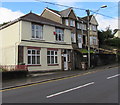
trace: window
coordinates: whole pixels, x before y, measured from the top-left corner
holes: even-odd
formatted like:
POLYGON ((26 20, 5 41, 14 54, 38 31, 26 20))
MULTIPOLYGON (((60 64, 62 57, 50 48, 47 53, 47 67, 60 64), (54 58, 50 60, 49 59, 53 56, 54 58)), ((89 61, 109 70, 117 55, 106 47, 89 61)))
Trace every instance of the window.
POLYGON ((28 65, 33 65, 40 64, 40 48, 39 50, 37 49, 28 49, 28 65))
POLYGON ((32 38, 35 39, 43 39, 43 27, 40 25, 32 24, 32 38))
POLYGON ((82 24, 81 23, 77 23, 77 29, 82 29, 82 24))
POLYGON ((56 28, 56 41, 64 41, 64 30, 62 29, 56 28))
POLYGON ((78 43, 82 43, 83 42, 82 39, 82 35, 78 34, 78 43))
POLYGON ((70 20, 70 26, 76 27, 75 26, 75 21, 74 20, 70 20))
POLYGON ((86 30, 86 24, 82 24, 82 29, 85 30, 86 30))
POLYGON ((97 27, 94 25, 92 25, 92 30, 95 31, 97 30, 97 27))
POLYGON ((97 37, 95 37, 91 36, 90 39, 90 45, 97 45, 97 37))
POLYGON ((75 34, 73 33, 71 33, 71 40, 72 42, 76 42, 75 34))
POLYGON ((50 64, 58 64, 58 57, 57 53, 59 52, 52 50, 48 50, 47 53, 47 63, 50 64))
POLYGON ((68 19, 65 19, 65 23, 68 27, 69 24, 68 19))

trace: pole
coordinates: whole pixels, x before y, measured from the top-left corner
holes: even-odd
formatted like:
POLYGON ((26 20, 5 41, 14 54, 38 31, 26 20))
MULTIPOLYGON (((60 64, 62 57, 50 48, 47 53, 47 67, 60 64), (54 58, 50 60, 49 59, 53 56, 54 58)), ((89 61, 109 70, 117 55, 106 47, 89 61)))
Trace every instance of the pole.
POLYGON ((90 63, 91 65, 90 58, 90 23, 89 22, 90 10, 88 10, 90 9, 86 10, 87 14, 87 40, 88 44, 87 42, 88 46, 88 68, 90 68, 90 63))

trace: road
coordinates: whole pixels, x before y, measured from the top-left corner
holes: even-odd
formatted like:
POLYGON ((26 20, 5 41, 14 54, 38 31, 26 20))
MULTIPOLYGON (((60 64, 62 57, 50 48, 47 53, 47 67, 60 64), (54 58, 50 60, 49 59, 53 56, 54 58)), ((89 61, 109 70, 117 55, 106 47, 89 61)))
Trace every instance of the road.
POLYGON ((33 84, 33 85, 15 88, 7 90, 4 90, 2 93, 3 99, 3 103, 118 103, 118 78, 120 74, 119 72, 118 74, 118 68, 116 67, 117 68, 112 68, 108 70, 100 71, 92 73, 93 72, 86 74, 88 75, 77 75, 73 77, 69 78, 60 79, 58 80, 54 80, 47 82, 37 84, 33 84))

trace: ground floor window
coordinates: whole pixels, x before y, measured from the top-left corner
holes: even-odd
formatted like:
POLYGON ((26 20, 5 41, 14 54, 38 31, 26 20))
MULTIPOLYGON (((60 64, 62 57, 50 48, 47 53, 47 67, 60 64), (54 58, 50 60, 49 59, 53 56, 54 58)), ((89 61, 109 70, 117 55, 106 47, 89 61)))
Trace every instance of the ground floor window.
POLYGON ((28 65, 35 65, 40 64, 40 49, 28 49, 28 53, 27 51, 28 55, 28 65))
POLYGON ((48 50, 47 53, 47 63, 50 64, 58 64, 58 53, 57 55, 58 51, 56 50, 57 51, 52 50, 48 50))

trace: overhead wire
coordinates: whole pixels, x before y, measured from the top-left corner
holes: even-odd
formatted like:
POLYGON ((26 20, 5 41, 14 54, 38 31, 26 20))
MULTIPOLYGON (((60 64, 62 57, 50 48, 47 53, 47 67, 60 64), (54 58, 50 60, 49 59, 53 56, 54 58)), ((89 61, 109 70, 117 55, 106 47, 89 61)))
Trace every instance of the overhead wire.
MULTIPOLYGON (((73 6, 69 6, 61 4, 50 2, 45 1, 41 0, 34 0, 36 1, 46 3, 48 4, 60 6, 70 8, 81 10, 85 10, 86 11, 88 9, 75 7, 73 6)), ((98 12, 91 10, 89 10, 91 11, 89 12, 96 13, 103 16, 108 18, 117 19, 117 18, 112 17, 98 12)))

